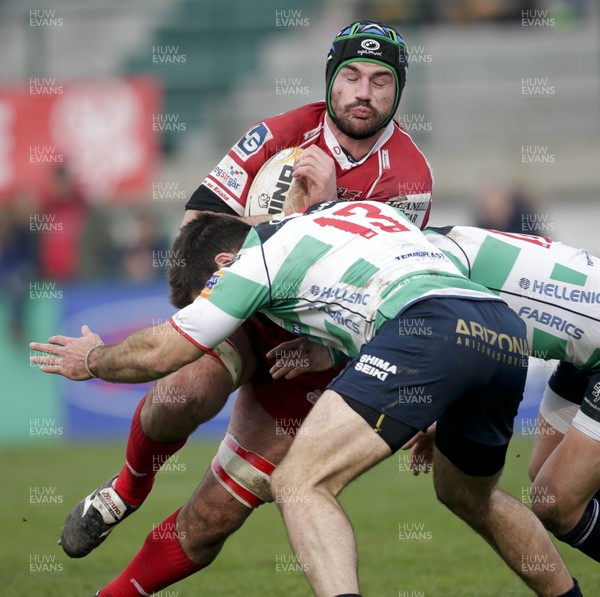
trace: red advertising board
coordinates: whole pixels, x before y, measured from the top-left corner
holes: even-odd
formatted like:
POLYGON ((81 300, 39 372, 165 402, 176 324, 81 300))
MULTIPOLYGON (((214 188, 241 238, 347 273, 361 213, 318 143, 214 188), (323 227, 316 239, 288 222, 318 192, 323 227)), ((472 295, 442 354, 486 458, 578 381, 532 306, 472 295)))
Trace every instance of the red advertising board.
POLYGON ((103 203, 126 200, 134 201, 143 199, 150 185, 159 151, 159 138, 152 126, 153 115, 159 113, 161 95, 158 85, 152 80, 143 78, 133 79, 110 78, 78 81, 61 84, 54 79, 31 79, 28 87, 0 88, 0 203, 8 201, 19 193, 34 193, 39 196, 49 190, 53 168, 65 166, 82 193, 89 201, 103 203))

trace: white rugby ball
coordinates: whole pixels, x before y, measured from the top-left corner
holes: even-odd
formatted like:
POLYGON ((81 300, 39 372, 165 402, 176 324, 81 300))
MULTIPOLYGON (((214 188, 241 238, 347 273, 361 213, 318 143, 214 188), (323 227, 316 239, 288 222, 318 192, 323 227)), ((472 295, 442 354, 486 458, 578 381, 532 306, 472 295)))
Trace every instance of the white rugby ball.
POLYGON ((279 152, 264 163, 254 179, 249 191, 245 207, 245 216, 252 216, 269 214, 274 215, 280 213, 293 181, 293 167, 295 159, 300 155, 303 149, 298 147, 292 147, 279 152))

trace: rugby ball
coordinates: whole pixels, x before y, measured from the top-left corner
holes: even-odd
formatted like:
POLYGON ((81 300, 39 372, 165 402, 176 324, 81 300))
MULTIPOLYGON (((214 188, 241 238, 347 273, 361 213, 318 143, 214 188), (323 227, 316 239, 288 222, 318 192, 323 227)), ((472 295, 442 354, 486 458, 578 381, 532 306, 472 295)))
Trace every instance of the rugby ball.
POLYGON ((293 182, 293 167, 295 159, 302 153, 303 149, 298 147, 293 147, 282 150, 265 162, 255 177, 249 191, 245 207, 245 216, 252 216, 269 214, 274 215, 280 213, 293 182))

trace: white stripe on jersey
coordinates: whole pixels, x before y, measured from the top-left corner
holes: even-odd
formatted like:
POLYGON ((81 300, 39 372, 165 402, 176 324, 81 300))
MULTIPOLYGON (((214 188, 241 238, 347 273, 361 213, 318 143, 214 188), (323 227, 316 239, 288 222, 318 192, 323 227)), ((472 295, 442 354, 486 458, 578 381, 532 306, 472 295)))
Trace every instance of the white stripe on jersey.
POLYGON ((177 327, 187 335, 194 339, 201 337, 203 341, 202 343, 194 342, 202 347, 212 349, 223 341, 222 329, 236 330, 243 321, 229 315, 199 295, 196 300, 173 315, 172 318, 177 327), (202 305, 202 318, 196 317, 198 300, 202 305), (207 324, 212 321, 213 317, 218 321, 221 322, 221 326, 213 326, 207 324))
POLYGON ((365 199, 369 199, 369 198, 374 190, 381 177, 383 173, 383 168, 381 151, 379 151, 378 154, 378 168, 379 168, 377 177, 370 188, 366 194, 365 199))
MULTIPOLYGON (((421 155, 425 161, 429 170, 431 177, 432 191, 435 183, 432 166, 425 155, 414 142, 412 138, 407 131, 402 128, 398 123, 394 123, 399 132, 405 136, 409 138, 413 146, 417 151, 421 155)), ((431 193, 429 193, 429 197, 431 197, 431 193)))

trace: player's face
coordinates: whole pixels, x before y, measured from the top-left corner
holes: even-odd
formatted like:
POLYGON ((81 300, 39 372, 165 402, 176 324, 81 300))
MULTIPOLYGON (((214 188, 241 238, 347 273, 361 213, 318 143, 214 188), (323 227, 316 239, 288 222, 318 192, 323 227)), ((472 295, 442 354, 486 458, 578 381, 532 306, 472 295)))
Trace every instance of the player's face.
POLYGON ((395 98, 395 81, 393 73, 390 69, 377 64, 365 62, 352 62, 342 68, 333 82, 330 101, 334 112, 337 118, 346 129, 354 134, 365 134, 374 133, 381 124, 389 115, 393 107, 395 98))

